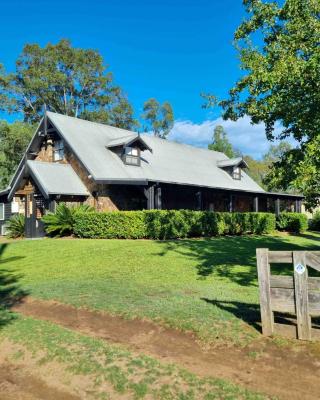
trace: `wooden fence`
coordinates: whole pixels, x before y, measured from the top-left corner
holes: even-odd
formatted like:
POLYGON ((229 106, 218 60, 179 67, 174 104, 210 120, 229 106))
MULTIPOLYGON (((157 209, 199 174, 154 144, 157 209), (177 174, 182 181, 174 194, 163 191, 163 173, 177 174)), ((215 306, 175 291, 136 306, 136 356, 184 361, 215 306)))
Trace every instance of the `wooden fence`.
POLYGON ((257 265, 260 295, 260 308, 263 334, 269 336, 275 333, 304 340, 320 340, 320 329, 316 329, 312 327, 311 318, 320 316, 320 277, 308 277, 308 266, 320 272, 320 251, 270 251, 267 249, 256 249, 257 265), (293 269, 293 275, 271 275, 270 264, 291 264, 293 269), (275 323, 274 318, 274 312, 289 314, 289 318, 284 318, 286 323, 275 323), (295 316, 293 321, 291 316, 295 316))

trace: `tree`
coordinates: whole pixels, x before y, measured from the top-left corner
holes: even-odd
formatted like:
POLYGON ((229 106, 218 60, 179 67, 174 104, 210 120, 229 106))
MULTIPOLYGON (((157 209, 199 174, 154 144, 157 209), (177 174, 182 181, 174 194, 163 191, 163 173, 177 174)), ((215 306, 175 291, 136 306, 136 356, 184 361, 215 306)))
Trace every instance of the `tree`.
MULTIPOLYGON (((298 148, 290 150, 284 154, 273 170, 273 183, 283 187, 294 187, 302 191, 307 197, 309 203, 316 204, 320 193, 320 182, 318 175, 320 120, 320 4, 319 0, 287 0, 283 1, 243 0, 248 16, 240 25, 235 33, 235 43, 240 55, 241 69, 245 72, 229 92, 229 98, 218 102, 223 109, 223 117, 235 120, 246 115, 250 115, 252 123, 265 122, 267 139, 275 139, 275 125, 283 126, 278 139, 284 139, 290 136, 296 139, 300 144, 298 148), (311 174, 307 178, 306 173, 311 174)), ((215 97, 207 94, 208 105, 215 101, 215 97)))
POLYGON ((281 160, 285 155, 288 152, 292 149, 292 147, 289 143, 285 141, 281 141, 278 145, 273 145, 271 144, 267 153, 263 155, 263 159, 268 166, 271 167, 275 163, 281 160))
POLYGON ((19 163, 33 134, 34 128, 32 125, 21 122, 17 122, 10 124, 4 121, 0 122, 0 187, 3 188, 8 184, 12 175, 19 163))
POLYGON ((264 181, 268 171, 268 166, 264 160, 256 160, 247 154, 244 158, 244 159, 248 166, 248 168, 245 172, 260 186, 264 189, 267 190, 269 189, 267 185, 266 185, 264 181))
POLYGON ((8 98, 15 100, 15 111, 22 112, 25 121, 31 122, 38 121, 42 116, 44 103, 51 111, 75 117, 83 117, 93 120, 98 116, 99 121, 110 124, 117 124, 124 128, 130 128, 134 125, 133 110, 120 88, 113 83, 112 73, 106 71, 102 57, 97 51, 90 49, 73 48, 69 40, 61 40, 56 45, 50 44, 42 48, 37 44, 27 44, 24 48, 16 63, 16 69, 15 73, 5 75, 4 71, 0 71, 0 88, 6 93, 8 98))
POLYGON ((143 110, 142 119, 144 119, 147 125, 145 129, 153 131, 154 135, 161 138, 166 138, 173 126, 174 122, 174 115, 173 110, 169 102, 165 102, 161 105, 156 99, 151 98, 144 103, 143 110))
POLYGON ((278 187, 270 180, 268 178, 272 170, 275 163, 279 162, 287 151, 291 150, 291 145, 287 142, 283 141, 276 145, 270 145, 268 151, 263 155, 261 160, 256 160, 249 156, 248 155, 244 156, 244 159, 248 165, 248 170, 246 171, 251 178, 255 180, 258 184, 266 190, 272 191, 277 190, 283 190, 283 187, 278 187))
POLYGON ((239 151, 234 149, 232 145, 229 141, 227 135, 227 134, 224 130, 223 126, 219 125, 217 125, 214 129, 213 139, 213 143, 212 143, 208 145, 208 149, 211 150, 220 152, 224 153, 227 157, 232 158, 236 157, 240 155, 239 151))

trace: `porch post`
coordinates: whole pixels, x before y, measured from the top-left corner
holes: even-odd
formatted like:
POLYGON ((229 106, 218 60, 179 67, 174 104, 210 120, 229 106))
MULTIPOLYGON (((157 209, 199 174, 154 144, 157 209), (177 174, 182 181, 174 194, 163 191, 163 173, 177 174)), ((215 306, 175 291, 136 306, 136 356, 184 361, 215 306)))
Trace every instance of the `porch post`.
POLYGON ((156 187, 155 200, 155 208, 161 210, 162 208, 162 191, 160 186, 158 186, 156 187))
POLYGON ((48 211, 49 211, 53 213, 55 212, 56 207, 56 203, 54 199, 50 199, 48 205, 48 211))
POLYGON ((255 196, 253 200, 253 206, 254 212, 258 212, 259 210, 259 204, 258 206, 259 201, 258 196, 255 196))
POLYGON ((229 212, 233 212, 234 210, 234 196, 232 195, 230 195, 229 202, 229 212))
POLYGON ((275 203, 275 214, 278 216, 280 213, 280 199, 278 198, 276 198, 275 203))
POLYGON ((144 190, 145 195, 147 199, 147 209, 150 210, 155 208, 155 201, 154 185, 152 185, 148 187, 144 190))
POLYGON ((200 191, 199 190, 196 194, 196 209, 198 210, 202 210, 202 192, 200 191))
POLYGON ((295 212, 300 213, 301 213, 301 200, 295 200, 295 212))

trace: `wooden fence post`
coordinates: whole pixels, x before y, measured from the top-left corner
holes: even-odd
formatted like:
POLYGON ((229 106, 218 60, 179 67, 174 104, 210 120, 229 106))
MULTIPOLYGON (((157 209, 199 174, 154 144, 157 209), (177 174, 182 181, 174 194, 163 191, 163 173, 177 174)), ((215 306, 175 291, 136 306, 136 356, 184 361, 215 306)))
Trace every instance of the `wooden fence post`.
POLYGON ((294 281, 295 285, 295 304, 296 308, 297 324, 298 338, 304 340, 311 340, 311 318, 309 313, 308 294, 308 274, 306 262, 306 257, 305 252, 301 251, 294 252, 293 253, 294 281))
POLYGON ((268 249, 256 249, 257 262, 257 266, 259 285, 260 303, 260 307, 262 327, 262 333, 267 336, 272 336, 274 329, 274 317, 271 306, 270 280, 270 266, 268 258, 268 249))

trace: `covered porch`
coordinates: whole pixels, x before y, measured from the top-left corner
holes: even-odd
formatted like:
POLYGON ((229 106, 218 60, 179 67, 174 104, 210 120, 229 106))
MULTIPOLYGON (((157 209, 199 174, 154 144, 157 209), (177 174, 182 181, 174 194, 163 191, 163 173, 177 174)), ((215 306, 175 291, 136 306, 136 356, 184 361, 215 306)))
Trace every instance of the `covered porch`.
POLYGON ((271 212, 277 215, 284 211, 291 212, 301 212, 301 207, 303 196, 300 195, 264 192, 255 192, 235 191, 222 189, 202 188, 193 186, 153 183, 143 190, 146 198, 146 209, 179 209, 206 210, 220 212, 271 212))

